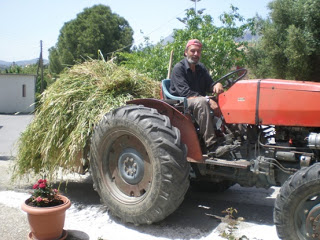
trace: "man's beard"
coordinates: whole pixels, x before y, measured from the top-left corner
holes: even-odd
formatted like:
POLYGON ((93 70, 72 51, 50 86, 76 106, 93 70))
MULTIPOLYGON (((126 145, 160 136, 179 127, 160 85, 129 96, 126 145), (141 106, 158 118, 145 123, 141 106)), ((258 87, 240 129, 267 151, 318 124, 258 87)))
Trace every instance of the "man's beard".
POLYGON ((192 59, 192 57, 187 56, 187 60, 189 64, 198 64, 199 60, 199 58, 192 59))

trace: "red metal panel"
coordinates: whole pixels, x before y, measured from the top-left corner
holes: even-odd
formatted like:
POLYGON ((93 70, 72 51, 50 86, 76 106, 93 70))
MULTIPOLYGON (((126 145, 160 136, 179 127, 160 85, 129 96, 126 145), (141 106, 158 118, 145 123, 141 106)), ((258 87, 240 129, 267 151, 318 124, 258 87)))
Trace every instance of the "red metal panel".
POLYGON ((266 79, 261 80, 242 80, 233 85, 229 90, 219 96, 219 105, 223 115, 227 123, 239 123, 256 124, 257 120, 259 124, 268 125, 301 126, 320 127, 320 83, 288 80, 266 79))
POLYGON ((261 81, 260 90, 259 113, 259 121, 261 124, 268 125, 303 126, 316 127, 320 127, 320 83, 285 80, 266 79, 266 80, 261 81))
POLYGON ((224 93, 220 94, 218 100, 221 111, 227 123, 240 123, 255 124, 256 102, 257 90, 258 80, 240 80, 224 93))
POLYGON ((180 130, 181 138, 182 142, 187 145, 188 151, 187 155, 188 161, 195 162, 203 162, 201 149, 197 134, 194 126, 192 122, 188 116, 182 114, 178 110, 166 103, 160 100, 154 99, 135 99, 137 100, 127 101, 128 104, 139 104, 152 108, 156 109, 161 114, 168 116, 171 122, 171 124, 180 130))

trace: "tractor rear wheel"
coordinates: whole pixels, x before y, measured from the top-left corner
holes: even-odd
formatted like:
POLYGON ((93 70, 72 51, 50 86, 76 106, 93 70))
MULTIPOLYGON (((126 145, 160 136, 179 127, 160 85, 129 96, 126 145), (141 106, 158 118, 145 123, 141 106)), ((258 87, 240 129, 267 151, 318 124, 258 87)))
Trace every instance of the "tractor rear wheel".
POLYGON ((154 109, 133 105, 129 105, 114 110, 106 115, 95 128, 92 138, 90 152, 90 167, 95 189, 101 197, 101 201, 107 206, 112 214, 117 216, 126 222, 137 224, 149 224, 160 221, 176 210, 183 200, 189 185, 189 164, 186 160, 186 146, 180 142, 180 133, 178 129, 172 126, 168 117, 160 114, 154 109))
POLYGON ((289 178, 280 189, 280 192, 276 199, 274 211, 274 220, 279 238, 287 240, 291 240, 320 239, 320 162, 309 167, 301 169, 289 178))

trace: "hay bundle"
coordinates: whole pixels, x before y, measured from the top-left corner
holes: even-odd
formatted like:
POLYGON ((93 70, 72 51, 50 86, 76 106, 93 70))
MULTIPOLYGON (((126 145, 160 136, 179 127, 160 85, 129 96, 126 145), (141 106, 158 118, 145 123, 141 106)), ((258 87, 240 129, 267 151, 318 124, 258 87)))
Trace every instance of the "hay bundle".
POLYGON ((36 111, 34 119, 19 139, 17 161, 15 165, 15 176, 17 176, 32 172, 52 174, 58 167, 62 167, 67 170, 71 170, 76 163, 90 136, 92 130, 92 126, 99 121, 106 112, 125 104, 125 102, 134 98, 147 98, 159 96, 159 82, 150 79, 143 75, 110 62, 96 61, 91 61, 75 66, 61 75, 59 79, 46 90, 42 95, 39 106, 36 111))

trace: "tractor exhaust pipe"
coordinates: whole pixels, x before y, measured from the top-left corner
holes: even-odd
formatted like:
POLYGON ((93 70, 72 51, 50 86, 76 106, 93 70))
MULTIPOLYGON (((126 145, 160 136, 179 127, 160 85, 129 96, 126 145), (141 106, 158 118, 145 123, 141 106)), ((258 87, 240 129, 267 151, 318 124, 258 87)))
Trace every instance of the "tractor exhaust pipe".
POLYGON ((320 149, 320 133, 310 133, 309 137, 308 138, 308 147, 311 149, 320 149))

